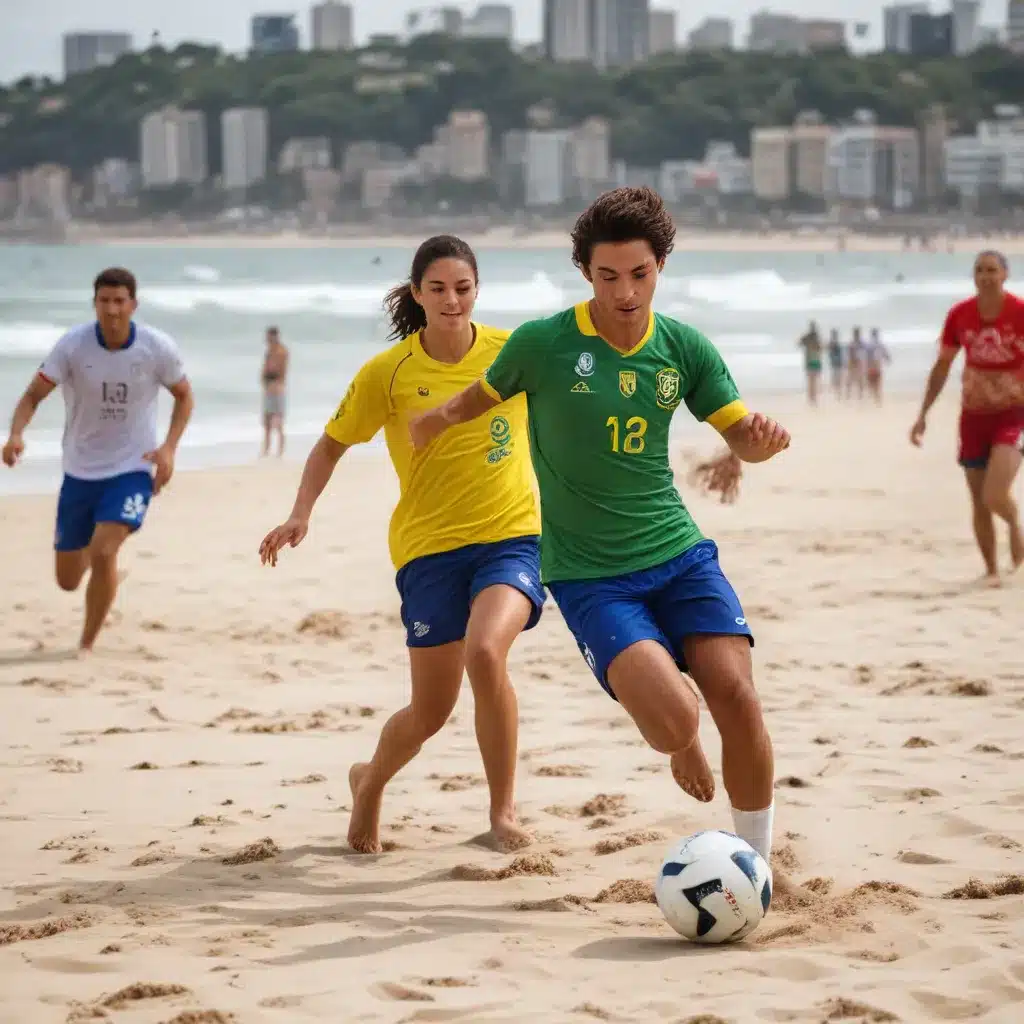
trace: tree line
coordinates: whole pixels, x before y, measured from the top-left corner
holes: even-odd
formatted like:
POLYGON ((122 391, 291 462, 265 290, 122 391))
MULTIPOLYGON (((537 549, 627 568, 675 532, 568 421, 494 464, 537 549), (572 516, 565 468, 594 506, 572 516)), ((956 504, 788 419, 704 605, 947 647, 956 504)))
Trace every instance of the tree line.
POLYGON ((211 173, 220 171, 220 113, 233 106, 261 106, 269 111, 272 154, 291 136, 327 136, 339 154, 348 143, 366 140, 394 143, 409 152, 429 139, 453 109, 480 109, 487 115, 495 140, 506 131, 527 127, 528 111, 540 103, 550 108, 556 125, 569 127, 592 115, 609 119, 614 156, 637 166, 655 166, 668 159, 700 159, 710 139, 732 141, 745 154, 753 127, 791 123, 799 111, 816 110, 831 123, 851 117, 857 109, 873 109, 880 124, 912 126, 928 106, 941 103, 960 131, 969 131, 997 105, 1021 100, 1021 57, 993 46, 961 58, 921 60, 890 54, 855 56, 841 50, 805 56, 778 56, 746 52, 666 54, 629 69, 603 73, 588 65, 554 63, 521 55, 500 41, 425 36, 400 47, 344 53, 300 53, 237 57, 213 47, 185 43, 172 51, 156 46, 63 82, 29 76, 0 89, 0 174, 50 161, 68 166, 79 180, 107 157, 138 160, 140 121, 147 113, 171 103, 207 114, 211 173), (408 81, 395 92, 377 87, 386 73, 367 64, 390 53, 408 74, 408 81))

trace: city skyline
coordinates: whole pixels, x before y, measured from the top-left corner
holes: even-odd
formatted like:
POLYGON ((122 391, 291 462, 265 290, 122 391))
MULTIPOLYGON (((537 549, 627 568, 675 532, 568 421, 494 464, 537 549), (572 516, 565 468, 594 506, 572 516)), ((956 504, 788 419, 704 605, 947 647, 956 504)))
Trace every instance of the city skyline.
MULTIPOLYGON (((213 6, 206 0, 177 0, 173 6, 150 0, 92 0, 85 13, 79 0, 39 0, 35 5, 22 5, 8 15, 6 32, 0 40, 0 82, 8 83, 26 74, 62 75, 62 34, 77 31, 129 31, 137 48, 145 47, 155 30, 168 48, 184 40, 214 43, 229 51, 240 52, 248 49, 250 17, 258 13, 296 13, 302 45, 308 47, 310 0, 220 0, 213 6)), ((680 40, 707 16, 723 16, 735 19, 739 41, 745 37, 747 20, 756 10, 765 9, 807 17, 815 16, 867 22, 872 30, 857 46, 873 50, 882 47, 881 12, 891 2, 876 0, 862 3, 856 15, 851 17, 847 0, 699 0, 652 0, 652 7, 676 11, 680 40)), ((469 13, 478 6, 478 0, 445 4, 410 0, 384 5, 375 0, 349 0, 355 12, 356 41, 362 43, 369 34, 401 31, 407 11, 438 6, 456 6, 469 13)), ((505 0, 516 12, 517 37, 522 41, 538 41, 541 36, 543 0, 505 0)), ((984 24, 1005 24, 1007 0, 980 0, 984 24)), ((948 10, 948 0, 933 0, 933 11, 948 10)))

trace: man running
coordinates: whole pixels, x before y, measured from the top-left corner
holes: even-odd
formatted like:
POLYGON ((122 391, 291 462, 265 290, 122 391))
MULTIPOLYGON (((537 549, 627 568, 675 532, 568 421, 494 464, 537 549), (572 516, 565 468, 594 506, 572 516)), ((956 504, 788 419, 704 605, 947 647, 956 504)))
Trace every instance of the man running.
POLYGON ((956 304, 947 315, 937 357, 929 376, 920 412, 909 437, 915 446, 921 446, 925 432, 927 414, 945 386, 953 362, 962 348, 967 362, 963 374, 960 425, 959 463, 964 468, 972 504, 974 533, 985 567, 984 583, 1000 585, 994 516, 1001 518, 1008 526, 1012 569, 1024 565, 1024 536, 1012 488, 1021 465, 1024 436, 1024 301, 1004 289, 1010 268, 1004 254, 990 250, 979 253, 974 266, 976 296, 956 304))
POLYGON ((60 589, 75 592, 87 571, 91 572, 85 596, 85 619, 79 645, 81 653, 91 652, 115 597, 118 585, 117 554, 124 541, 142 525, 152 495, 158 494, 173 475, 175 454, 193 409, 193 397, 177 346, 168 335, 132 320, 137 307, 135 276, 123 268, 109 268, 94 280, 95 321, 72 328, 57 342, 17 404, 2 457, 7 467, 15 467, 25 448, 23 435, 39 405, 60 384, 67 410, 62 452, 64 475, 57 506, 55 546, 55 574, 60 589), (175 397, 166 440, 157 445, 158 395, 164 387, 175 397))
POLYGON ((887 347, 883 342, 878 328, 872 328, 869 338, 864 350, 865 379, 868 389, 876 404, 881 405, 883 397, 883 381, 884 367, 891 362, 891 357, 887 347))
POLYGON ((681 403, 699 420, 711 423, 743 462, 763 462, 789 446, 789 434, 762 414, 749 414, 719 353, 699 331, 651 311, 656 284, 674 243, 675 227, 659 196, 648 188, 623 188, 604 194, 579 218, 573 232, 573 260, 593 287, 593 299, 549 318, 525 324, 513 333, 483 379, 439 407, 410 421, 410 434, 420 450, 449 427, 472 420, 520 392, 527 394, 531 445, 542 505, 542 574, 588 664, 607 693, 622 704, 654 750, 670 755, 674 779, 688 794, 705 803, 714 796, 714 780, 698 738, 698 700, 679 671, 688 671, 701 691, 722 737, 724 781, 733 807, 736 832, 769 858, 773 811, 773 754, 752 677, 752 634, 738 598, 720 568, 715 543, 703 537, 676 491, 668 457, 669 426, 681 403))

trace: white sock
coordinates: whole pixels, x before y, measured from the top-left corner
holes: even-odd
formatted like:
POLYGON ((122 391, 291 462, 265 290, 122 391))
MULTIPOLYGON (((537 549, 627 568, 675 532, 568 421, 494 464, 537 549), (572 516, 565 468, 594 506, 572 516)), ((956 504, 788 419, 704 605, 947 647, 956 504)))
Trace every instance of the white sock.
POLYGON ((732 812, 736 834, 752 847, 769 863, 771 854, 774 807, 774 802, 764 809, 756 811, 744 811, 733 808, 732 812))

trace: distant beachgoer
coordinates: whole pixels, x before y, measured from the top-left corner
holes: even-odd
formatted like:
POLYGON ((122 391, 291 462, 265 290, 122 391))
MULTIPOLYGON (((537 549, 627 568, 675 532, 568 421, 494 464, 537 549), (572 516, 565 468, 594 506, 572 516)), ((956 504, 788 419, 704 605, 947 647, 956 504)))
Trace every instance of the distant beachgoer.
POLYGON ((122 544, 142 526, 151 500, 172 478, 176 451, 191 415, 194 400, 177 345, 167 334, 132 320, 137 307, 135 277, 123 268, 110 268, 97 275, 93 289, 96 320, 68 330, 47 356, 16 407, 2 456, 4 464, 14 468, 24 452, 23 434, 40 404, 60 384, 66 411, 63 451, 64 476, 57 503, 55 542, 55 573, 58 586, 64 591, 76 591, 87 571, 90 575, 85 595, 85 618, 78 649, 83 653, 91 651, 115 598, 119 582, 117 559, 122 544), (158 444, 158 396, 163 387, 175 398, 166 439, 158 444))
POLYGON ((887 348, 881 339, 879 329, 873 328, 864 350, 865 378, 869 392, 878 404, 882 403, 883 387, 883 373, 885 365, 891 363, 891 357, 887 348))
POLYGON ((284 421, 289 360, 289 351, 282 341, 278 327, 269 327, 266 333, 266 348, 261 373, 261 381, 263 390, 262 409, 264 436, 262 455, 267 456, 270 450, 272 435, 276 433, 278 440, 278 456, 283 455, 285 444, 284 421))
POLYGON ((816 322, 811 321, 807 333, 800 338, 798 345, 803 349, 808 401, 813 405, 817 404, 822 367, 823 346, 816 322))
POLYGON ((979 253, 974 266, 976 297, 958 303, 950 310, 943 328, 939 352, 929 376, 921 409, 910 435, 911 443, 920 447, 925 433, 927 413, 942 392, 955 358, 962 348, 965 354, 960 423, 959 464, 964 468, 972 502, 974 534, 985 565, 985 582, 998 587, 1000 582, 994 521, 996 515, 1008 524, 1011 560, 1014 571, 1024 564, 1024 534, 1012 488, 1021 465, 1024 431, 1024 301, 1004 289, 1010 268, 1004 254, 990 250, 979 253))
POLYGON ((843 350, 838 329, 832 329, 827 347, 827 353, 830 372, 830 385, 835 397, 841 399, 844 378, 843 355, 843 350))
POLYGON ((853 327, 851 342, 848 347, 846 373, 846 396, 850 399, 856 392, 856 397, 861 400, 864 396, 865 380, 865 346, 860 327, 853 327))

